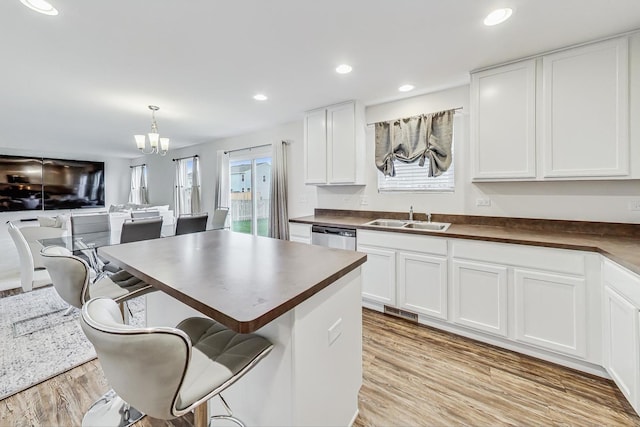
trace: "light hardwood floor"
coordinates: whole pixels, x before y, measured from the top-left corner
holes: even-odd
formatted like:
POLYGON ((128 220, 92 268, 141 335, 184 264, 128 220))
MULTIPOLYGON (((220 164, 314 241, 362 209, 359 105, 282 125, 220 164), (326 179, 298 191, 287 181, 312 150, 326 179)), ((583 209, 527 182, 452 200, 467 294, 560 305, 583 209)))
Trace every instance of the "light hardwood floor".
MULTIPOLYGON (((360 414, 354 426, 451 426, 468 425, 479 426, 548 425, 581 426, 589 425, 608 426, 640 426, 640 420, 612 382, 468 339, 364 309, 363 314, 364 379, 360 395, 360 414)), ((0 402, 0 425, 25 426, 62 426, 79 425, 85 409, 108 388, 98 362, 92 361, 0 402)), ((191 415, 172 422, 144 419, 137 426, 191 426, 191 415)))

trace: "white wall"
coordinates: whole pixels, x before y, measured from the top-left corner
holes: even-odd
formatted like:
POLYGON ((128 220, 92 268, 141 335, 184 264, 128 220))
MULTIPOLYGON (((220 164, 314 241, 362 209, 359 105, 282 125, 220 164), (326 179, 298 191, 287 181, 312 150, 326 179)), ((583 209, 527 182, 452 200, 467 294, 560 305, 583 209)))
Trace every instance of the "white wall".
MULTIPOLYGON (((368 123, 459 107, 463 107, 462 112, 457 112, 454 120, 456 184, 454 193, 378 193, 376 170, 374 163, 374 126, 367 126, 367 154, 366 186, 317 187, 304 185, 303 156, 303 120, 244 135, 233 137, 174 151, 164 157, 151 156, 131 162, 136 165, 144 161, 149 165, 149 190, 152 204, 172 204, 173 174, 172 158, 197 154, 201 157, 203 208, 209 211, 213 210, 217 169, 216 164, 217 150, 226 150, 272 143, 284 139, 292 142, 288 147, 289 194, 289 216, 293 218, 312 214, 314 208, 373 210, 408 212, 410 205, 417 212, 447 213, 476 215, 640 223, 640 211, 629 211, 629 202, 640 200, 640 181, 628 181, 526 182, 496 183, 472 183, 469 171, 469 85, 366 108, 366 119, 368 123), (491 207, 476 207, 477 198, 491 199, 491 207), (369 204, 361 205, 361 196, 366 196, 369 204)), ((631 132, 633 151, 640 147, 640 126, 632 124, 631 132)), ((632 116, 640 109, 638 99, 632 95, 632 116)))
POLYGON ((289 179, 289 217, 295 217, 313 214, 313 209, 316 205, 316 187, 305 186, 303 182, 303 119, 295 122, 276 126, 272 128, 248 134, 222 139, 207 143, 172 151, 167 156, 150 155, 133 160, 130 164, 137 164, 146 163, 148 168, 149 194, 151 204, 169 204, 173 209, 173 194, 174 172, 172 159, 182 157, 196 155, 200 156, 202 205, 204 211, 212 212, 215 205, 215 193, 217 178, 217 154, 219 150, 230 150, 280 142, 284 140, 288 141, 287 152, 287 160, 289 179))

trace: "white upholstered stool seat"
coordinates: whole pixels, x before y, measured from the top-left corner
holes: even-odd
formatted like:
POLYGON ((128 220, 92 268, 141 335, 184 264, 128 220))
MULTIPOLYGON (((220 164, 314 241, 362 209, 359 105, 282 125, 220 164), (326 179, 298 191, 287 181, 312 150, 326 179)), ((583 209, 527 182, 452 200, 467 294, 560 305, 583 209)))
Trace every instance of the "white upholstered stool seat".
MULTIPOLYGON (((87 337, 93 344, 107 380, 118 395, 141 411, 155 418, 172 419, 180 416, 207 402, 211 398, 218 395, 229 409, 220 393, 246 373, 271 351, 273 345, 263 337, 253 334, 240 334, 232 331, 214 320, 202 318, 188 318, 175 327, 139 328, 124 324, 121 314, 113 300, 102 298, 89 300, 83 307, 81 325, 87 337)), ((225 418, 243 427, 242 422, 233 416, 229 410, 229 415, 219 415, 212 418, 225 418)))

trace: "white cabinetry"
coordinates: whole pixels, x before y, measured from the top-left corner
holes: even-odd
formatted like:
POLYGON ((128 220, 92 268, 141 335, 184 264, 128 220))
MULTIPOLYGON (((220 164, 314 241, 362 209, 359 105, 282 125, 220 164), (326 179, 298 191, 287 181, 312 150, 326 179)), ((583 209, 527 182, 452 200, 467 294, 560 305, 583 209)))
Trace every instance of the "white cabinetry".
POLYGON ((471 116, 472 136, 472 159, 473 177, 477 179, 491 179, 512 178, 535 179, 536 175, 535 148, 536 138, 535 120, 536 60, 528 60, 475 73, 471 77, 471 94, 472 112, 471 116))
POLYGON ((295 223, 289 222, 289 240, 293 242, 298 242, 302 243, 311 244, 311 225, 309 224, 295 223))
POLYGON ((472 178, 476 181, 526 180, 598 179, 630 178, 629 113, 629 49, 628 36, 567 49, 529 60, 472 73, 471 82, 471 150, 473 158, 472 178))
POLYGON ((452 284, 453 296, 453 321, 458 324, 486 332, 505 337, 507 336, 507 324, 508 320, 507 313, 508 306, 507 293, 507 268, 502 266, 484 263, 453 260, 453 280, 452 284))
POLYGON ((441 257, 410 252, 401 251, 397 253, 397 286, 398 306, 403 309, 445 320, 447 319, 447 261, 445 257, 441 257))
POLYGON ((600 362, 599 314, 592 314, 592 319, 587 319, 587 307, 599 307, 599 291, 594 287, 588 295, 587 278, 592 266, 588 267, 586 256, 581 252, 498 243, 453 240, 451 244, 453 275, 452 283, 454 307, 453 321, 458 324, 552 352, 562 354, 596 363, 600 362), (588 324, 596 330, 595 334, 587 334, 588 324), (588 337, 594 342, 588 347, 588 337))
POLYGON ((400 308, 426 316, 447 320, 447 240, 399 233, 358 230, 357 242, 358 250, 367 254, 367 261, 362 268, 363 290, 363 303, 366 307, 383 311, 385 305, 400 308))
POLYGON ((553 273, 514 268, 515 328, 515 338, 519 341, 582 358, 586 357, 586 286, 584 277, 574 277, 553 273))
POLYGON ((629 172, 629 136, 628 132, 629 88, 628 76, 629 66, 627 37, 616 39, 563 51, 542 57, 543 89, 542 99, 543 177, 599 177, 626 176, 629 172))
POLYGON ((606 260, 603 265, 604 303, 603 336, 604 364, 607 371, 636 411, 640 413, 640 281, 640 277, 606 260))
POLYGON ((365 140, 364 135, 364 108, 356 101, 351 101, 322 108, 307 112, 305 116, 304 145, 305 184, 328 185, 364 185, 365 140))
MULTIPOLYGON (((384 305, 396 306, 396 264, 395 251, 358 244, 358 251, 367 254, 367 261, 362 268, 362 294, 363 300, 384 305)), ((369 307, 381 309, 379 307, 369 307)))

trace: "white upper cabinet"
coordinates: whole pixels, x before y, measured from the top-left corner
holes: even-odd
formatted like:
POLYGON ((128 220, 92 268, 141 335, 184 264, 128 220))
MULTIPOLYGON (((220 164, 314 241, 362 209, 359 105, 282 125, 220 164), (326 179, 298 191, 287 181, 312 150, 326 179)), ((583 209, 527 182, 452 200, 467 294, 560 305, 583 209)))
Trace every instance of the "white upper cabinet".
POLYGON ((305 137, 304 141, 305 183, 310 184, 324 184, 327 180, 327 142, 326 109, 322 108, 317 110, 307 112, 305 116, 305 137))
POLYGON ((305 141, 304 145, 305 177, 305 184, 328 185, 364 185, 365 140, 364 135, 364 110, 358 103, 352 101, 330 106, 307 112, 305 116, 305 141))
POLYGON ((626 37, 546 55, 542 59, 543 78, 542 91, 542 119, 543 177, 607 177, 624 176, 629 173, 629 135, 628 112, 629 108, 628 55, 628 41, 626 37))
POLYGON ((562 50, 535 58, 473 73, 471 77, 471 130, 472 176, 474 181, 531 180, 631 179, 629 129, 629 38, 625 36, 605 41, 562 50))
POLYGON ((495 179, 512 178, 535 179, 536 174, 535 151, 535 97, 536 85, 535 76, 536 64, 535 60, 529 60, 472 74, 471 91, 472 115, 471 113, 473 174, 475 179, 495 179))

